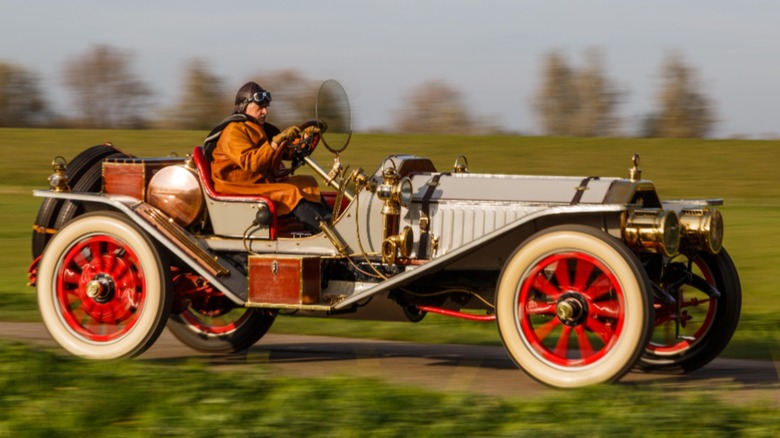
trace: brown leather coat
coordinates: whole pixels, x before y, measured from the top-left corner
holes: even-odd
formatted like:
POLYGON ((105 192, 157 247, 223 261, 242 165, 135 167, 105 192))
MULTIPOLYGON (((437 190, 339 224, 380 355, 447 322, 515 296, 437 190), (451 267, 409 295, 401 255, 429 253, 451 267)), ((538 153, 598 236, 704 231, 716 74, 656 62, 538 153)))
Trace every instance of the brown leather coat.
POLYGON ((268 196, 274 203, 277 214, 289 214, 302 198, 314 202, 320 202, 320 193, 316 180, 310 176, 293 176, 283 182, 276 182, 273 170, 278 169, 286 148, 281 147, 274 151, 268 138, 260 125, 251 121, 232 123, 225 127, 215 148, 211 165, 213 182, 216 191, 225 194, 250 194, 268 196))

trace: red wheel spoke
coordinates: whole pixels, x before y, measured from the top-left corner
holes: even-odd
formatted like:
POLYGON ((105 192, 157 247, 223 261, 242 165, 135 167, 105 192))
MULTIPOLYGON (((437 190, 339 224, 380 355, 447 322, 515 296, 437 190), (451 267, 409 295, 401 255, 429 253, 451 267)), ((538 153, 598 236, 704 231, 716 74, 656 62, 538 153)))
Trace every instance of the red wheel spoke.
POLYGON ((549 303, 536 300, 533 300, 528 302, 525 308, 526 313, 530 315, 555 315, 555 308, 556 304, 553 302, 549 303))
POLYGON ((93 269, 99 272, 103 270, 103 266, 102 253, 101 247, 102 243, 98 241, 92 240, 86 248, 88 248, 91 256, 90 264, 93 269))
POLYGON ((88 300, 82 300, 77 308, 81 307, 86 314, 90 315, 94 315, 95 310, 97 305, 98 304, 91 300, 86 299, 88 300))
POLYGON ((583 292, 588 297, 593 300, 597 300, 605 294, 609 293, 613 290, 613 286, 612 282, 608 276, 603 273, 601 273, 593 282, 588 289, 583 292))
POLYGON ((578 325, 575 329, 577 336, 581 356, 583 359, 593 355, 594 351, 592 346, 587 336, 587 332, 585 330, 583 325, 578 325))
POLYGON ((589 279, 594 268, 593 264, 587 261, 583 260, 578 260, 575 275, 575 280, 573 285, 572 285, 575 290, 580 291, 584 291, 586 288, 589 279))
POLYGON ((568 347, 569 339, 571 332, 571 326, 563 325, 561 334, 557 342, 555 347, 554 354, 560 358, 566 359, 568 354, 568 347))
POLYGON ((562 324, 559 319, 555 318, 545 323, 539 327, 533 329, 536 335, 539 340, 543 340, 557 327, 562 324))
POLYGON ((63 283, 70 285, 78 286, 81 278, 81 272, 77 272, 68 268, 62 269, 61 279, 63 283))
POLYGON ((103 269, 102 267, 103 272, 107 273, 111 273, 116 267, 117 263, 117 258, 112 254, 107 254, 102 257, 103 262, 102 263, 103 269))
POLYGON ((113 270, 110 274, 115 280, 118 283, 125 281, 130 277, 132 277, 132 274, 127 263, 122 263, 120 262, 115 264, 115 266, 113 270))
POLYGON ((77 247, 70 253, 70 257, 65 259, 68 260, 67 265, 73 265, 77 267, 82 271, 89 263, 84 253, 84 247, 77 247))
POLYGON ((606 324, 598 320, 590 317, 586 323, 586 328, 590 330, 599 336, 605 344, 608 344, 614 335, 614 331, 611 325, 606 324))
POLYGON ((592 317, 606 318, 613 319, 619 319, 621 312, 620 303, 616 300, 610 300, 608 301, 603 301, 590 304, 590 313, 592 317))
POLYGON ((540 272, 540 273, 536 275, 534 280, 533 287, 553 300, 557 300, 561 293, 563 292, 555 286, 540 272))
POLYGON ((566 290, 570 288, 570 280, 568 266, 568 258, 564 258, 557 261, 555 272, 555 277, 558 283, 559 289, 566 290))
POLYGON ((122 301, 117 301, 112 303, 111 312, 115 319, 123 321, 132 317, 133 313, 137 310, 133 303, 122 301))

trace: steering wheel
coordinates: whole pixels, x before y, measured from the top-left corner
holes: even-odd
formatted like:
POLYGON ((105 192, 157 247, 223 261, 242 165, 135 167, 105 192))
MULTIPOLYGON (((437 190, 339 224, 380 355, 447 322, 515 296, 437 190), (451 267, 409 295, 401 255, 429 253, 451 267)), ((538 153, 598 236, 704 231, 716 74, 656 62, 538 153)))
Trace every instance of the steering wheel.
POLYGON ((316 148, 323 134, 327 129, 327 125, 324 121, 318 120, 310 120, 300 125, 301 135, 294 143, 295 147, 292 154, 290 173, 294 172, 298 168, 305 162, 304 159, 312 154, 316 148))

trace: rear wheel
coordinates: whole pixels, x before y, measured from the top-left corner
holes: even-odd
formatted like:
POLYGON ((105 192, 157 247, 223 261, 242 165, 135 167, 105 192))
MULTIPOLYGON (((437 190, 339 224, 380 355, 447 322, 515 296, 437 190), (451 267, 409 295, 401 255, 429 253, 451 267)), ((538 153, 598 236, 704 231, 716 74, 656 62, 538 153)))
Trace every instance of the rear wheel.
POLYGON ((204 279, 193 273, 176 273, 173 282, 176 293, 175 306, 175 314, 172 314, 168 323, 168 328, 172 334, 184 344, 198 351, 217 354, 233 353, 249 348, 265 335, 275 320, 276 312, 271 310, 239 307, 212 286, 204 279))
MULTIPOLYGON (((723 248, 717 255, 702 253, 695 255, 691 261, 692 280, 681 286, 676 297, 679 302, 680 325, 679 330, 677 325, 678 304, 656 304, 655 329, 644 354, 638 365, 640 369, 653 372, 679 372, 686 373, 697 369, 707 364, 719 355, 729 342, 737 326, 741 308, 741 287, 734 263, 723 248), (720 293, 720 297, 711 297, 707 291, 712 287, 720 293)), ((684 258, 674 261, 680 266, 687 266, 688 258, 684 258)))
POLYGON ((171 303, 169 268, 155 245, 146 234, 122 215, 112 212, 100 212, 83 215, 62 228, 51 240, 42 257, 38 272, 37 291, 39 306, 44 324, 55 340, 70 353, 90 359, 114 359, 135 356, 147 349, 156 339, 164 327, 171 303))
POLYGON ((502 271, 497 290, 497 318, 499 331, 505 346, 515 363, 538 381, 556 387, 578 387, 617 380, 630 370, 639 358, 650 336, 652 307, 650 299, 650 283, 644 270, 634 254, 618 241, 600 230, 584 226, 557 226, 540 232, 526 240, 512 255, 502 271))

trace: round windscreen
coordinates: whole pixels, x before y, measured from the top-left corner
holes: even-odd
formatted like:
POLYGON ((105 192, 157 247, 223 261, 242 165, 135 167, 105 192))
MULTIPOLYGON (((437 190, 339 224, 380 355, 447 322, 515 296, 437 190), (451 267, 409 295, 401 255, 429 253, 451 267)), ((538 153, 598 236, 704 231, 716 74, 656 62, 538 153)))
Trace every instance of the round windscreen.
POLYGON ((322 138, 323 143, 328 150, 334 153, 342 152, 347 146, 351 138, 352 131, 351 120, 351 111, 347 95, 340 83, 334 80, 327 80, 321 85, 318 93, 315 111, 316 118, 323 121, 327 124, 327 129, 322 138))

